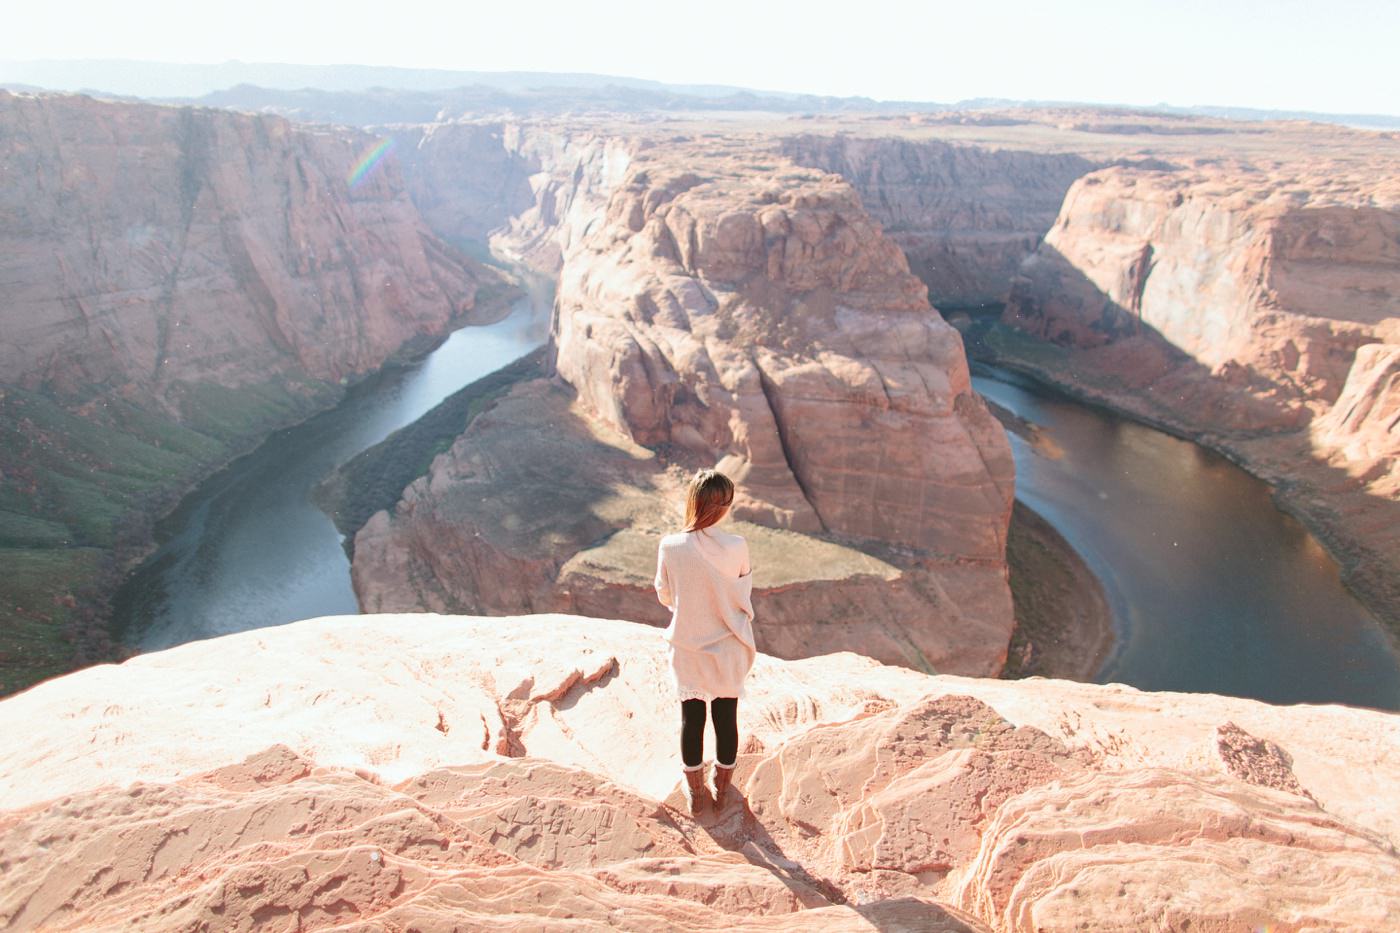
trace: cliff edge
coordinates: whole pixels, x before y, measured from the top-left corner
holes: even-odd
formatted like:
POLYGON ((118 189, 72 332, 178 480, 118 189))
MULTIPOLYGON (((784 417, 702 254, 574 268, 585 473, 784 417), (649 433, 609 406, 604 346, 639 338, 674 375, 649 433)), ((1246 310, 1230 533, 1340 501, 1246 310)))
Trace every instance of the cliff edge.
POLYGON ((691 818, 681 796, 677 709, 664 687, 667 661, 661 632, 636 623, 563 616, 485 618, 409 615, 322 618, 194 643, 53 679, 0 703, 0 730, 31 737, 0 750, 0 917, 8 928, 163 929, 180 926, 393 930, 466 923, 516 928, 661 925, 697 929, 1139 930, 1148 928, 1377 930, 1399 923, 1400 716, 1332 706, 1284 708, 1218 696, 1141 693, 1130 688, 1041 680, 1010 682, 930 676, 844 652, 791 662, 760 655, 740 710, 741 758, 724 808, 691 818))

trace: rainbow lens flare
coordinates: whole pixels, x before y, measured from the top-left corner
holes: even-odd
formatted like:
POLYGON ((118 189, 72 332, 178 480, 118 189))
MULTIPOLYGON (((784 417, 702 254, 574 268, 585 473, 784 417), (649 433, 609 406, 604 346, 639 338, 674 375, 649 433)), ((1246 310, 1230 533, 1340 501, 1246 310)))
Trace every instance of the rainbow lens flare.
POLYGON ((347 175, 347 184, 352 189, 358 186, 368 174, 382 159, 389 152, 394 148, 395 142, 393 138, 389 137, 379 142, 366 152, 347 175))

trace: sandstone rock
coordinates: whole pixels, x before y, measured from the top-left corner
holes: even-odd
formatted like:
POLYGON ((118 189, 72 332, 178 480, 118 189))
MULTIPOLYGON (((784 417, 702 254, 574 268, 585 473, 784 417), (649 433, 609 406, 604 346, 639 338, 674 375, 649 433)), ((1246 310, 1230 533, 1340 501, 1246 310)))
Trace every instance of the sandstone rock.
POLYGON ((374 611, 413 609, 502 613, 550 610, 666 621, 650 590, 657 538, 673 529, 687 469, 718 464, 740 485, 734 515, 743 522, 815 538, 768 538, 766 574, 756 582, 755 604, 774 624, 759 646, 785 657, 852 648, 917 669, 989 674, 1001 669, 1012 622, 1004 556, 1014 468, 1003 430, 972 390, 959 335, 935 313, 896 246, 879 232, 848 184, 779 159, 763 164, 682 142, 654 146, 634 139, 623 178, 612 180, 615 145, 585 139, 577 153, 551 159, 588 158, 556 213, 541 211, 503 237, 548 228, 562 258, 553 341, 557 375, 578 397, 568 411, 557 387, 521 389, 473 426, 392 511, 373 518, 357 536, 354 576, 361 604, 374 611))
POLYGON ((846 653, 786 663, 760 654, 740 716, 741 757, 728 809, 691 819, 680 786, 677 710, 658 689, 667 662, 660 632, 632 623, 562 616, 480 618, 407 615, 326 618, 199 642, 54 679, 0 703, 0 730, 28 729, 32 740, 0 749, 0 915, 8 926, 155 929, 202 924, 313 929, 389 929, 466 924, 529 928, 571 924, 733 929, 1108 930, 1283 927, 1367 930, 1392 927, 1400 917, 1398 889, 1400 716, 1338 707, 1282 707, 1207 695, 1174 695, 1036 679, 1014 682, 932 677, 846 653))
POLYGON ((410 338, 439 334, 472 306, 478 274, 427 230, 407 197, 391 156, 351 191, 345 177, 376 139, 360 132, 298 129, 278 118, 57 96, 35 97, 0 93, 0 155, 6 178, 0 206, 12 220, 0 234, 0 271, 8 285, 0 363, 8 382, 87 399, 95 386, 139 402, 158 402, 177 410, 174 396, 183 384, 210 382, 228 387, 280 377, 336 381, 374 369, 410 338))
POLYGON ((1400 498, 1400 418, 1400 344, 1366 344, 1358 349, 1340 396, 1330 410, 1312 425, 1313 444, 1323 452, 1331 453, 1350 471, 1360 475, 1370 489, 1383 496, 1400 498))
POLYGON ((1339 824, 1290 795, 1249 791, 1220 778, 1150 770, 1083 775, 1050 785, 1003 806, 985 832, 978 855, 960 885, 956 902, 999 930, 1070 929, 1082 924, 1104 929, 1253 929, 1273 927, 1366 930, 1395 922, 1394 868, 1370 855, 1385 850, 1358 828, 1339 824), (1353 892, 1375 891, 1380 899, 1364 906, 1353 892))
MULTIPOLYGON (((361 606, 372 612, 428 610, 497 613, 557 611, 604 617, 619 616, 664 627, 670 617, 652 590, 658 540, 675 528, 687 472, 593 422, 579 410, 567 388, 541 380, 524 384, 478 417, 451 448, 434 462, 427 476, 409 486, 394 511, 376 514, 356 535, 352 577, 361 606)), ((995 589, 1002 581, 996 570, 953 563, 897 563, 835 541, 745 522, 733 527, 748 538, 757 577, 753 597, 758 619, 754 632, 760 650, 789 659, 846 649, 919 670, 980 674, 998 671, 1005 656, 1006 629, 995 589)))
POLYGON ((1076 181, 1042 247, 1023 264, 1003 320, 1071 350, 1056 365, 1031 367, 1121 410, 1205 440, 1275 485, 1282 503, 1308 522, 1341 563, 1348 582, 1392 628, 1400 622, 1400 482, 1394 473, 1400 438, 1394 428, 1393 352, 1400 326, 1400 199, 1394 157, 1349 139, 1345 159, 1320 145, 1269 163, 1211 160, 1167 171, 1115 166, 1076 181))
POLYGON ((580 238, 627 171, 635 150, 647 142, 629 134, 596 132, 584 123, 540 123, 461 120, 418 127, 385 127, 404 143, 399 149, 407 190, 433 231, 452 241, 464 239, 491 243, 492 250, 552 274, 558 273, 564 251, 580 238))
POLYGON ((336 402, 347 385, 396 357, 424 350, 454 327, 481 319, 478 285, 500 292, 498 276, 457 253, 428 229, 409 199, 392 152, 352 188, 346 177, 379 140, 352 129, 299 128, 280 118, 54 95, 0 93, 0 364, 0 478, 6 503, 3 542, 16 566, 37 568, 0 578, 0 694, 95 659, 113 657, 107 605, 121 578, 151 542, 151 525, 199 480, 280 429, 336 402))
POLYGON ((1358 346, 1376 340, 1377 329, 1400 315, 1400 205, 1370 207, 1363 181, 1310 192, 1249 166, 1222 166, 1203 171, 1147 171, 1119 167, 1091 173, 1074 184, 1041 249, 1024 265, 1007 310, 1008 319, 1048 339, 1073 346, 1094 346, 1138 333, 1152 334, 1184 353, 1196 381, 1220 378, 1224 389, 1270 404, 1272 418, 1256 405, 1249 419, 1227 427, 1296 427, 1307 421, 1309 402, 1317 412, 1337 399, 1358 346))
POLYGON ((678 153, 636 161, 629 181, 612 196, 607 221, 568 255, 559 290, 556 335, 558 372, 598 417, 643 445, 701 441, 711 463, 733 455, 760 520, 803 530, 814 528, 993 562, 1002 561, 1013 469, 1004 435, 970 387, 959 336, 929 306, 900 253, 867 216, 849 186, 831 177, 756 171, 750 166, 678 153))
POLYGON ((1020 264, 1035 250, 1046 231, 1050 229, 1072 182, 1103 164, 1078 154, 1004 150, 932 140, 804 135, 783 139, 779 149, 798 163, 841 175, 855 188, 870 213, 908 257, 910 269, 928 286, 931 300, 941 308, 997 304, 1005 300, 1007 289, 1020 264))

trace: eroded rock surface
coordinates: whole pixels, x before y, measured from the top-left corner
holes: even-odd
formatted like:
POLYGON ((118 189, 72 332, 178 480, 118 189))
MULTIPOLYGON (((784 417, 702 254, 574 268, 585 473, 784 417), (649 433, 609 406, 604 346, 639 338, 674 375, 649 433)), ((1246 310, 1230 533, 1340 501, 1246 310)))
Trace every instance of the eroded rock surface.
POLYGON ((1051 228, 1071 183, 1103 163, 1077 154, 996 149, 931 140, 808 135, 783 139, 780 150, 797 162, 841 175, 858 191, 865 207, 907 256, 912 271, 929 287, 931 300, 941 308, 1001 304, 1021 263, 1036 249, 1046 231, 1051 228))
POLYGON ((675 142, 635 146, 620 182, 576 183, 552 241, 562 255, 553 340, 556 383, 521 387, 473 425, 392 510, 373 517, 356 537, 354 574, 361 605, 378 610, 421 608, 475 612, 576 611, 665 622, 650 592, 657 538, 674 528, 687 470, 717 464, 740 485, 733 516, 754 528, 757 608, 775 623, 763 648, 790 657, 851 647, 916 669, 981 674, 1001 669, 1012 623, 1004 556, 1015 472, 1005 434, 971 387, 960 337, 928 304, 924 287, 845 181, 782 160, 753 164, 743 147, 675 142))
MULTIPOLYGON (((356 536, 352 577, 362 608, 371 612, 442 611, 497 613, 560 611, 604 617, 619 616, 664 627, 670 617, 652 589, 658 539, 675 528, 688 474, 685 469, 595 423, 565 386, 539 379, 522 385, 479 416, 422 479, 410 484, 394 511, 375 514, 356 536)), ((996 571, 941 562, 913 562, 815 535, 741 521, 731 527, 747 537, 757 577, 752 600, 763 623, 755 632, 760 650, 789 659, 846 649, 919 670, 986 673, 998 670, 1005 655, 1005 617, 987 610, 999 608, 996 571)))
POLYGON ((640 159, 608 205, 607 222, 568 256, 560 283, 556 332, 558 373, 600 419, 643 445, 666 444, 728 466, 748 497, 734 514, 797 530, 819 529, 976 560, 1002 561, 1014 470, 1003 431, 971 388, 960 336, 933 311, 900 251, 867 215, 847 182, 787 166, 755 167, 739 156, 702 158, 681 148, 655 160, 640 159))
POLYGON ((1353 139, 1349 157, 1293 154, 1274 163, 1213 160, 1159 170, 1118 167, 1095 172, 1076 182, 1042 247, 1022 266, 1004 320, 1064 348, 1054 359, 1032 350, 1020 362, 1093 398, 1219 447, 1275 486, 1290 510, 1304 517, 1339 559, 1352 585, 1379 614, 1400 626, 1400 479, 1400 429, 1396 422, 1396 347, 1400 339, 1400 163, 1377 144, 1368 149, 1353 139))
POLYGON ((437 334, 472 307, 478 279, 469 265, 429 232, 409 200, 392 159, 350 189, 346 177, 376 141, 369 133, 298 129, 281 118, 93 100, 74 96, 29 96, 0 93, 0 153, 6 180, 0 202, 9 220, 0 234, 0 272, 7 284, 0 362, 6 382, 86 397, 97 386, 133 401, 160 403, 178 412, 179 388, 204 381, 228 388, 277 377, 336 381, 373 370, 410 338, 437 334))
POLYGON ((113 654, 107 608, 121 578, 152 540, 151 525, 196 482, 281 428, 336 403, 348 384, 397 356, 423 352, 455 326, 480 320, 503 290, 499 277, 458 253, 429 229, 410 200, 392 153, 351 186, 350 174, 380 141, 354 129, 301 128, 278 117, 98 100, 75 96, 0 93, 0 412, 0 543, 8 573, 0 581, 0 694, 113 654))
POLYGON ((1380 930, 1400 922, 1399 716, 1337 707, 1281 707, 1215 696, 1141 693, 1119 686, 933 677, 847 653, 790 662, 759 655, 740 714, 741 752, 734 785, 721 808, 691 817, 681 791, 677 709, 660 689, 667 661, 659 631, 634 623, 565 616, 483 618, 408 615, 325 618, 195 643, 51 680, 0 704, 0 729, 33 735, 0 751, 0 915, 9 927, 162 929, 203 924, 288 929, 397 929, 460 923, 535 929, 563 923, 680 926, 690 929, 1138 930, 1151 928, 1380 930))
POLYGON ((1141 334, 1154 334, 1180 351, 1223 388, 1254 396, 1258 403, 1221 427, 1295 427, 1309 403, 1326 407, 1339 396, 1358 347, 1387 337, 1400 323, 1400 202, 1386 203, 1396 195, 1345 177, 1315 191, 1297 184, 1297 180, 1244 165, 1199 170, 1155 171, 1113 167, 1087 176, 1074 184, 1039 253, 1025 264, 1007 312, 1013 322, 1057 342, 1083 347, 1141 334))

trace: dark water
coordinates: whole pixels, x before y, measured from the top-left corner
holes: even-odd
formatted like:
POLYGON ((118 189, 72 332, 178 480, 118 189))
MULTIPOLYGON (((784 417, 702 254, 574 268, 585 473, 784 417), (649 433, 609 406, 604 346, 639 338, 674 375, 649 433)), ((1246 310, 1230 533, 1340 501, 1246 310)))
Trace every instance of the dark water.
POLYGON ((1123 682, 1143 689, 1219 693, 1280 703, 1328 702, 1400 710, 1400 662, 1376 620, 1341 584, 1337 565, 1303 526, 1273 506, 1267 486, 1220 456, 1194 444, 1078 404, 1017 375, 976 364, 974 386, 983 396, 1038 426, 1047 442, 1033 445, 1013 434, 1017 497, 1048 519, 1081 555, 1103 583, 1116 618, 1120 643, 1097 678, 1099 682, 1123 682))
POLYGON ((541 283, 532 283, 529 296, 519 301, 505 320, 491 325, 466 327, 454 333, 434 352, 410 367, 386 371, 354 387, 338 407, 278 433, 196 489, 158 529, 161 546, 126 582, 116 600, 116 626, 126 644, 142 651, 160 650, 184 642, 324 615, 358 612, 340 532, 310 498, 310 492, 333 468, 423 415, 454 391, 541 346, 547 335, 553 290, 541 283))
MULTIPOLYGON (((1400 663, 1373 617, 1341 586, 1337 566, 1299 523, 1274 508, 1265 485, 1202 447, 1079 405, 1016 375, 978 365, 974 385, 984 396, 1039 426, 1043 442, 1033 446, 1013 434, 1018 496, 1052 523, 1080 553, 1105 586, 1119 632, 1119 645, 1097 678, 1147 689, 1225 693, 1276 702, 1331 702, 1400 709, 1400 663)), ((535 349, 546 337, 552 294, 539 283, 505 320, 491 326, 463 328, 417 365, 380 374, 355 387, 338 407, 279 433, 198 488, 158 530, 163 545, 125 584, 117 600, 117 623, 126 644, 146 652, 179 643, 321 615, 357 612, 340 534, 309 493, 334 467, 416 419, 456 390, 535 349)))

